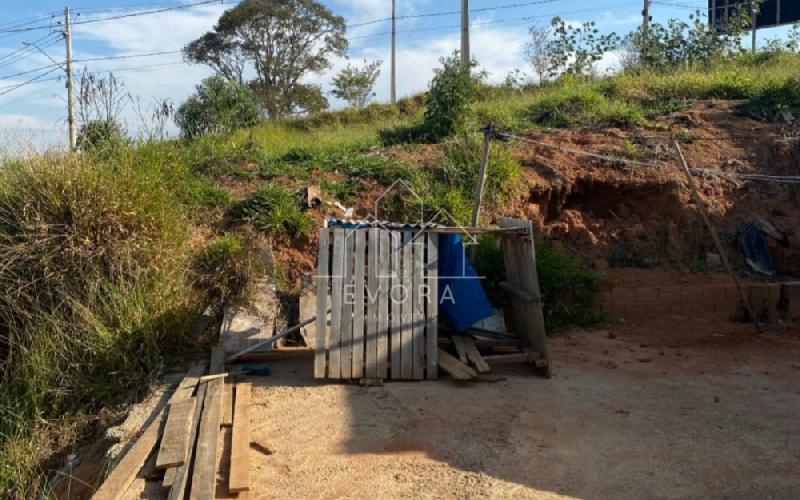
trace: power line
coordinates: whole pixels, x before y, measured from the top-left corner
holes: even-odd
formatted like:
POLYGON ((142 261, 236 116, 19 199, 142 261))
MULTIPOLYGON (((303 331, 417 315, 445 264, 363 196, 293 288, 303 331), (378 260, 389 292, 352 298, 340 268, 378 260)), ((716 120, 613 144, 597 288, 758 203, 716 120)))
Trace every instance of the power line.
POLYGON ((72 62, 89 62, 111 60, 127 59, 145 57, 183 53, 183 50, 174 50, 172 51, 164 51, 147 53, 124 55, 114 56, 98 57, 82 59, 76 59, 72 62))
MULTIPOLYGON (((174 10, 180 10, 216 3, 220 0, 206 0, 189 4, 185 4, 157 9, 109 16, 105 17, 76 21, 71 24, 77 25, 116 20, 153 14, 161 13, 174 10)), ((44 29, 52 29, 52 26, 40 26, 24 27, 8 29, 1 29, 0 34, 5 33, 16 33, 44 29)))
MULTIPOLYGON (((557 0, 540 0, 530 2, 511 4, 475 9, 469 9, 468 13, 476 13, 506 9, 511 9, 557 2, 557 0)), ((437 17, 455 15, 459 15, 463 12, 459 10, 457 11, 449 11, 428 13, 414 14, 402 16, 396 16, 396 20, 416 19, 420 18, 437 17)), ((392 20, 392 17, 376 19, 360 23, 347 25, 352 28, 375 24, 392 20)))
MULTIPOLYGON (((472 24, 479 27, 485 25, 515 23, 518 22, 526 22, 530 20, 560 16, 593 12, 601 12, 613 10, 640 3, 636 0, 622 3, 608 7, 602 7, 588 8, 566 12, 544 14, 488 21, 480 21, 472 24)), ((414 33, 440 31, 444 31, 456 29, 461 29, 461 25, 449 25, 436 27, 397 31, 398 34, 405 33, 414 33)), ((357 40, 390 35, 392 32, 383 32, 374 34, 354 37, 349 37, 349 40, 357 40)))
POLYGON ((21 83, 10 86, 7 90, 0 92, 0 96, 7 94, 19 88, 36 82, 45 76, 61 68, 53 68, 53 69, 26 81, 21 83))
MULTIPOLYGON (((56 34, 57 33, 50 33, 32 42, 23 42, 24 46, 10 53, 0 57, 0 68, 12 65, 31 56, 36 50, 35 45, 44 41, 56 34)), ((48 48, 59 42, 60 40, 59 36, 56 37, 46 42, 40 48, 48 48)))

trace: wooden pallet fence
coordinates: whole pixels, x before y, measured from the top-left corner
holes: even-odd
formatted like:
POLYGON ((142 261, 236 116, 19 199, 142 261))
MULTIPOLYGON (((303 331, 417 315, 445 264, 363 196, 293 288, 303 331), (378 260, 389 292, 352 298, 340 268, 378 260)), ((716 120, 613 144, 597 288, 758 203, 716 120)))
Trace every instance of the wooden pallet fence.
POLYGON ((317 317, 324 317, 329 306, 331 310, 329 323, 317 325, 315 347, 315 377, 322 379, 401 379, 410 380, 433 379, 437 378, 437 357, 438 235, 407 230, 390 230, 378 227, 356 229, 326 228, 320 231, 317 280, 317 317))

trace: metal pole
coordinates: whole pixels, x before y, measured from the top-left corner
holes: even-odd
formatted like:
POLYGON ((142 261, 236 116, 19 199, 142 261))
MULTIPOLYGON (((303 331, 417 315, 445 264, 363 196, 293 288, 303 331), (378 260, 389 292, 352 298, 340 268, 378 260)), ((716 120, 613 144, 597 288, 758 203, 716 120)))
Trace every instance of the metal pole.
POLYGON ((71 20, 69 7, 65 7, 65 28, 63 33, 66 45, 66 79, 68 111, 69 140, 70 148, 72 152, 76 151, 77 145, 77 136, 75 112, 75 100, 73 87, 72 64, 71 20))
POLYGON ((483 148, 480 169, 478 175, 475 191, 475 195, 471 221, 472 227, 478 227, 478 222, 480 215, 481 204, 484 187, 489 156, 490 139, 493 132, 493 124, 489 124, 483 129, 484 135, 483 148))
POLYGON ((391 63, 391 103, 395 105, 397 96, 396 95, 396 0, 392 0, 392 31, 391 42, 392 46, 391 63))
POLYGON ((462 65, 469 65, 471 59, 470 54, 469 25, 469 9, 468 0, 462 0, 461 25, 462 34, 461 35, 461 61, 462 65))

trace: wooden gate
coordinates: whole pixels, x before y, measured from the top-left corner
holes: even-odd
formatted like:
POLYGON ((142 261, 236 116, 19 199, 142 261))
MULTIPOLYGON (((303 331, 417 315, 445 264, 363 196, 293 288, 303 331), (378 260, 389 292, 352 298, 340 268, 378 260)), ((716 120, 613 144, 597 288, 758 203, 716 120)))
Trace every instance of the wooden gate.
POLYGON ((316 306, 318 318, 325 318, 330 309, 329 322, 318 322, 315 350, 315 378, 342 379, 433 379, 437 378, 438 235, 410 230, 391 230, 379 227, 356 228, 325 228, 320 231, 316 306))

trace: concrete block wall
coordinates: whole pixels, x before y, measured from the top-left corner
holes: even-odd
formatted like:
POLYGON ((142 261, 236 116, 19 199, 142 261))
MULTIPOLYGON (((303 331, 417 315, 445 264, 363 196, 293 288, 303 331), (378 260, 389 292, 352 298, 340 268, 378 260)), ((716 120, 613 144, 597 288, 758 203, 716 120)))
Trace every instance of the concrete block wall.
MULTIPOLYGON (((609 291, 601 293, 598 302, 599 308, 612 319, 622 319, 631 322, 671 315, 696 316, 708 317, 721 320, 728 320, 740 310, 740 295, 735 285, 710 284, 712 285, 637 287, 617 287, 609 291)), ((794 315, 800 321, 800 281, 789 286, 780 284, 745 284, 746 291, 757 314, 764 314, 769 321, 777 321, 781 315, 794 315), (787 312, 781 310, 781 305, 786 303, 786 298, 782 301, 782 296, 787 297, 791 305, 787 312), (791 297, 796 297, 792 303, 791 297)))

